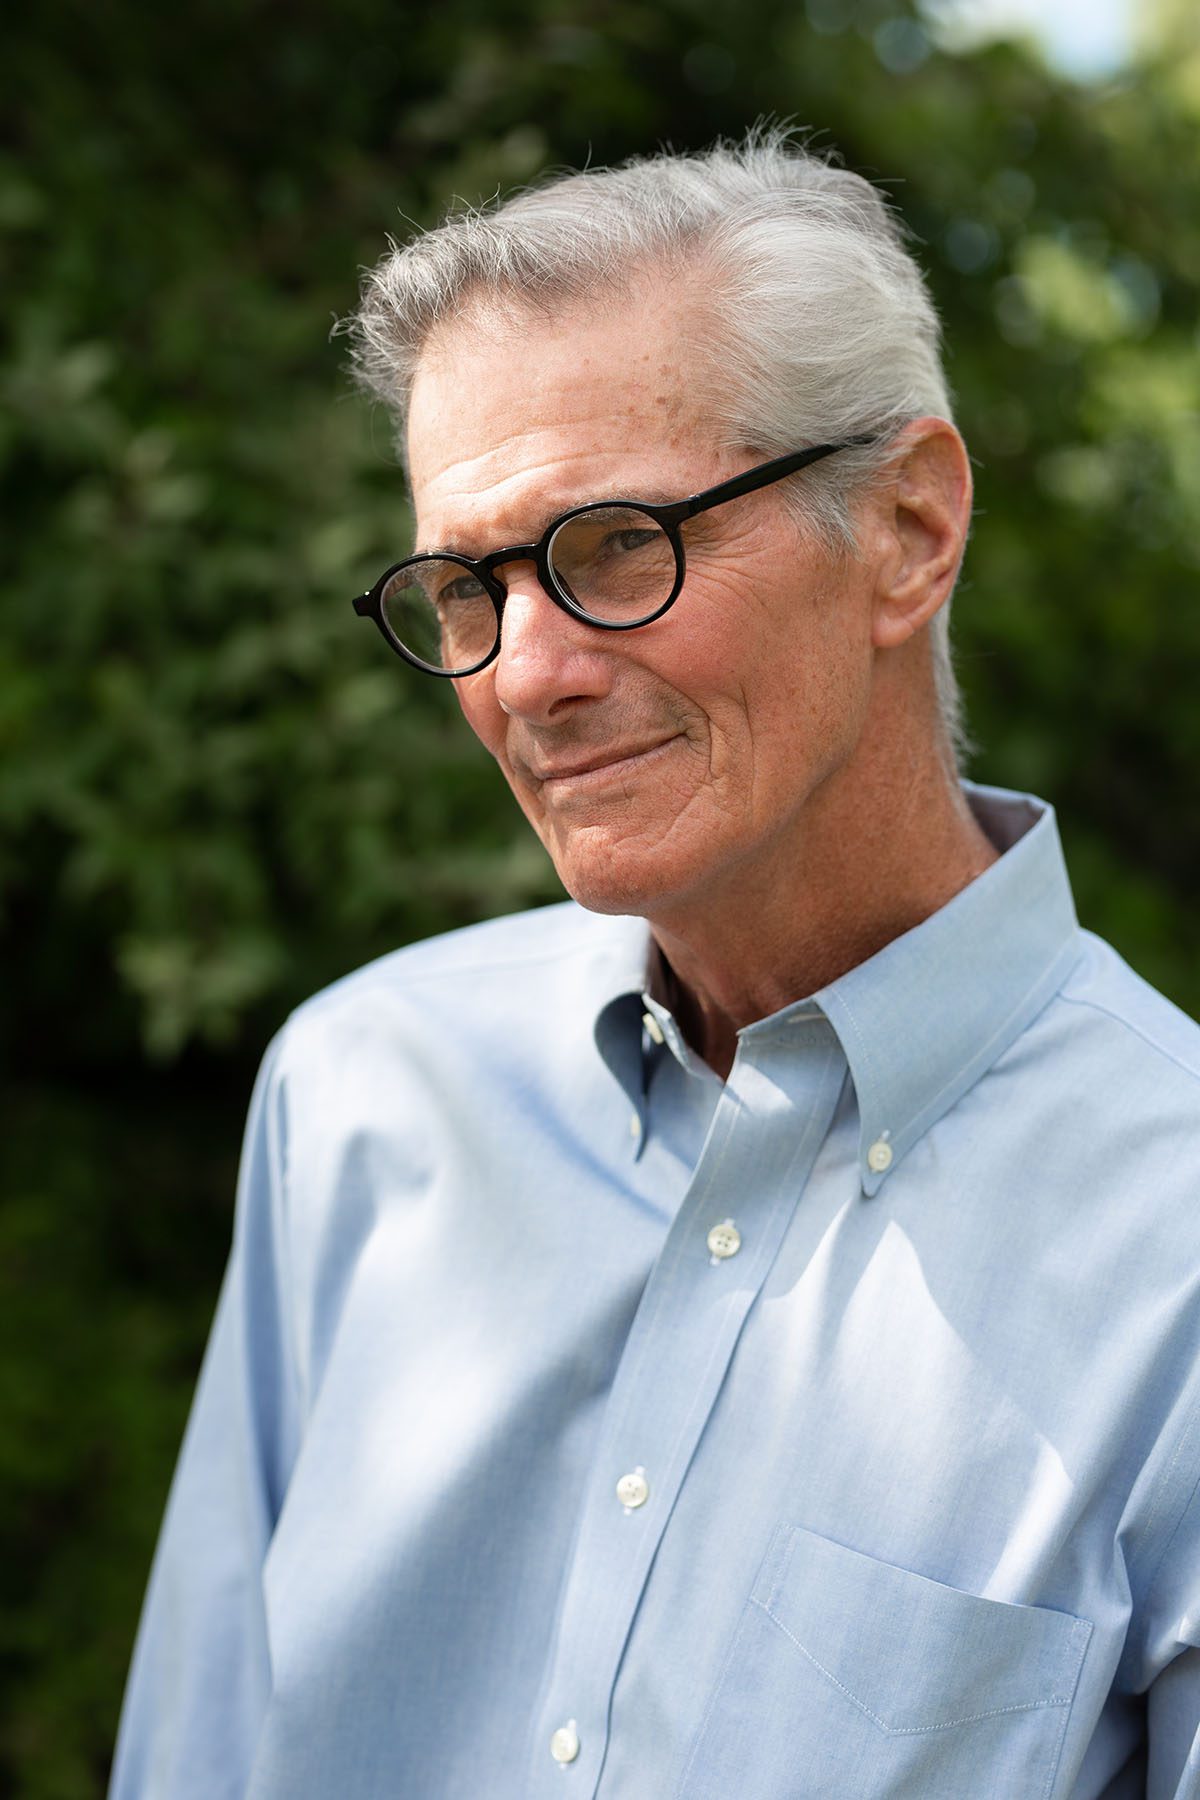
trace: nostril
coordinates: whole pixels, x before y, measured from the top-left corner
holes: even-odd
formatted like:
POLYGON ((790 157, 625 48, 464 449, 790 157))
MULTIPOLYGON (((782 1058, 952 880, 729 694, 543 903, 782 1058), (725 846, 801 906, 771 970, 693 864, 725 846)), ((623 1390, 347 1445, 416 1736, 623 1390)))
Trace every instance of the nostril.
POLYGON ((506 715, 540 723, 561 718, 564 709, 603 696, 610 690, 613 658, 604 634, 573 618, 536 588, 511 591, 502 615, 499 652, 493 665, 494 701, 506 715))

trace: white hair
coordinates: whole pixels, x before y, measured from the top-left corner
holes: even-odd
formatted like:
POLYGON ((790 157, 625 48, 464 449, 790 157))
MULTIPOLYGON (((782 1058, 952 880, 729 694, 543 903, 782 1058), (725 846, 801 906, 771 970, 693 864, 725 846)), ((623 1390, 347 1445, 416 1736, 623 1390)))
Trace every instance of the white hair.
MULTIPOLYGON (((871 435, 873 444, 845 451, 786 484, 793 512, 829 544, 854 549, 853 501, 888 464, 895 435, 908 421, 927 415, 953 418, 940 358, 940 322, 899 220, 876 187, 776 126, 695 154, 639 157, 614 167, 558 175, 502 201, 452 212, 439 226, 390 251, 366 276, 359 309, 347 324, 356 379, 392 409, 402 442, 417 361, 435 329, 476 307, 497 307, 549 320, 573 308, 619 303, 647 275, 697 280, 710 326, 698 371, 721 448, 753 448, 767 457, 811 444, 871 435)), ((930 624, 933 671, 941 722, 953 757, 966 750, 960 695, 951 660, 948 602, 930 624)))

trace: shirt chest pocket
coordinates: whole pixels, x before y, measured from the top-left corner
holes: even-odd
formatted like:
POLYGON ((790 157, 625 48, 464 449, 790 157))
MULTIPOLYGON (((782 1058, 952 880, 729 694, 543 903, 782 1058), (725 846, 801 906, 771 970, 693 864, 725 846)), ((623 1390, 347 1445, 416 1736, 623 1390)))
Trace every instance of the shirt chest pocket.
POLYGON ((1009 1800, 1051 1800, 1070 1709, 1092 1626, 1066 1613, 984 1599, 876 1560, 797 1527, 781 1526, 764 1560, 677 1792, 681 1800, 726 1800, 731 1792, 755 1800, 1009 1800))

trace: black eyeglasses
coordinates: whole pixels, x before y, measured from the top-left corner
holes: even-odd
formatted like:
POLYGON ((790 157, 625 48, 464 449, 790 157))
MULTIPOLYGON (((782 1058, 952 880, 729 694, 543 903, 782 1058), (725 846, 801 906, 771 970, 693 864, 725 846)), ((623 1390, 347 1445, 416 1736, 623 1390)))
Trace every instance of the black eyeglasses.
POLYGON ((420 553, 390 567, 371 589, 353 600, 355 612, 373 619, 390 647, 416 668, 437 676, 456 678, 479 672, 497 656, 507 588, 495 571, 512 561, 533 561, 542 590, 567 614, 602 630, 623 631, 645 626, 668 612, 684 584, 685 562, 680 526, 686 520, 780 480, 842 450, 875 441, 869 436, 820 445, 766 462, 702 492, 668 505, 633 501, 601 501, 574 507, 553 520, 536 543, 504 547, 478 560, 443 551, 420 553))

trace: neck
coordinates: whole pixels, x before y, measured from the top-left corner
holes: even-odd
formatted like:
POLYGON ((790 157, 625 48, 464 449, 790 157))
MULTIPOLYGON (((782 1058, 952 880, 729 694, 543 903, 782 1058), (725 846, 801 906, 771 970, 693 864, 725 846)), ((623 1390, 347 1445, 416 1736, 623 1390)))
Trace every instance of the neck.
POLYGON ((936 752, 916 769, 906 760, 901 777, 877 781, 864 793, 859 781, 834 779, 808 801, 802 819, 767 867, 743 872, 725 895, 706 894, 701 905, 680 904, 649 920, 661 960, 661 990, 691 1045, 724 1078, 733 1064, 738 1030, 822 988, 931 915, 997 859, 997 853, 972 814, 960 785, 936 752))

